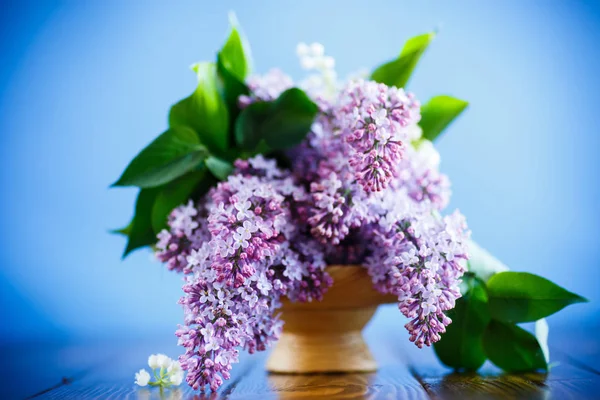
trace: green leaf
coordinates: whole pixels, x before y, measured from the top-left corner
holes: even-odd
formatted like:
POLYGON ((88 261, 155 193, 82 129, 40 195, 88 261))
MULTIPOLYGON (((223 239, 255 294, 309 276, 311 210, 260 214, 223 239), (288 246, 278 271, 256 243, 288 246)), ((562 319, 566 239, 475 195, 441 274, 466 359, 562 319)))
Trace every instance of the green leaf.
POLYGON ((489 324, 483 336, 483 341, 485 352, 490 361, 500 368, 508 372, 522 372, 540 370, 547 370, 547 366, 543 352, 535 336, 520 327, 494 320, 492 320, 489 324))
POLYGON ((202 142, 211 150, 218 153, 226 151, 229 144, 229 116, 227 106, 218 89, 218 81, 215 63, 203 62, 194 65, 192 69, 196 72, 198 83, 196 90, 191 95, 172 106, 169 115, 169 126, 174 127, 182 126, 188 127, 195 131, 202 142))
POLYGON ((241 95, 249 95, 249 90, 245 83, 245 79, 249 73, 251 60, 249 45, 240 31, 235 15, 231 12, 230 19, 231 31, 226 42, 217 55, 217 70, 220 81, 220 88, 222 95, 226 102, 230 113, 230 120, 233 124, 239 113, 239 107, 238 100, 241 95))
POLYGON ((152 227, 155 234, 166 228, 168 216, 174 208, 187 202, 198 185, 199 182, 205 177, 206 173, 204 169, 197 171, 193 171, 179 178, 160 188, 152 208, 151 219, 152 227))
POLYGON ((467 277, 465 281, 469 287, 468 291, 456 301, 456 307, 448 312, 448 317, 452 318, 452 323, 446 328, 446 332, 442 335, 441 340, 434 344, 435 351, 441 362, 450 367, 457 369, 476 370, 487 360, 483 347, 482 337, 490 318, 487 308, 487 295, 484 283, 477 278, 467 277))
POLYGON ((508 322, 531 322, 548 316, 571 304, 588 301, 586 299, 565 289, 542 277, 530 273, 506 271, 493 275, 487 283, 489 298, 489 306, 492 317, 498 320, 508 322))
POLYGON ((207 150, 200 142, 197 136, 191 129, 183 127, 176 127, 168 130, 158 137, 138 154, 130 163, 117 182, 112 186, 137 186, 141 188, 148 188, 160 186, 173 180, 199 165, 207 156, 207 150))
POLYGON ((435 36, 435 33, 426 33, 409 39, 405 44, 399 57, 394 60, 384 64, 375 69, 371 76, 372 80, 391 86, 395 86, 399 88, 405 88, 411 76, 413 71, 422 55, 435 36))
POLYGON ((220 180, 226 180, 229 175, 233 172, 233 166, 228 162, 213 156, 211 156, 206 159, 205 164, 208 169, 214 176, 220 180))
POLYGON ((469 258, 467 264, 469 271, 473 273, 484 282, 486 282, 495 274, 501 272, 508 271, 508 267, 493 256, 486 250, 473 241, 471 239, 468 244, 468 248, 469 258))
POLYGON ((239 107, 238 100, 240 95, 249 95, 249 90, 244 81, 237 78, 225 67, 220 54, 219 53, 217 60, 217 69, 221 84, 220 87, 222 94, 226 101, 229 111, 231 120, 235 120, 235 118, 239 113, 239 107))
POLYGON ((282 93, 273 103, 270 109, 267 117, 262 124, 262 133, 267 145, 274 149, 283 149, 292 147, 299 144, 310 130, 315 117, 318 111, 318 106, 307 96, 305 92, 297 88, 291 88, 282 93))
POLYGON ((239 24, 234 13, 230 13, 229 17, 230 21, 231 29, 230 33, 226 42, 218 54, 218 58, 224 68, 240 81, 244 81, 250 71, 251 57, 248 43, 240 32, 239 24))
POLYGON ((237 146, 243 149, 250 150, 254 150, 258 145, 262 138, 261 125, 266 117, 271 105, 269 102, 255 102, 243 109, 239 115, 235 123, 235 138, 237 146))
POLYGON ((434 97, 426 104, 421 107, 421 118, 419 125, 422 129, 424 138, 434 141, 453 120, 461 114, 468 105, 468 102, 450 96, 442 95, 434 97))
POLYGON ((109 233, 122 235, 128 237, 131 231, 132 222, 131 221, 128 225, 122 228, 118 229, 111 230, 109 233))
POLYGON ((127 245, 123 255, 123 259, 134 250, 154 243, 156 242, 156 236, 151 223, 151 215, 153 206, 159 190, 160 189, 155 188, 151 189, 142 189, 139 193, 136 201, 134 217, 131 222, 131 228, 129 233, 127 245))
POLYGON ((263 138, 267 145, 274 150, 289 148, 299 144, 310 130, 314 119, 318 111, 317 105, 301 90, 297 88, 291 88, 282 93, 274 102, 256 102, 245 108, 240 114, 236 123, 235 130, 236 141, 240 147, 253 151, 263 138))

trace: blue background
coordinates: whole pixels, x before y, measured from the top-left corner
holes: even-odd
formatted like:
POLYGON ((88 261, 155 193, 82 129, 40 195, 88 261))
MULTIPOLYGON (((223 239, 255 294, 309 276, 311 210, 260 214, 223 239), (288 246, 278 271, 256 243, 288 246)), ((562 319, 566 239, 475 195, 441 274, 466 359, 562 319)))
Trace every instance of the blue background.
MULTIPOLYGON (((177 303, 182 279, 151 260, 149 251, 139 251, 121 263, 124 238, 107 234, 107 230, 124 225, 131 217, 135 190, 107 190, 136 152, 165 128, 168 106, 191 92, 196 81, 187 66, 199 60, 212 59, 228 32, 227 10, 235 10, 252 47, 257 73, 278 66, 301 79, 294 48, 298 41, 321 41, 336 60, 341 76, 363 67, 372 67, 396 55, 408 37, 434 29, 441 31, 422 60, 409 88, 422 100, 443 92, 471 101, 470 109, 439 140, 443 171, 453 179, 452 208, 457 207, 466 215, 475 239, 514 269, 541 274, 591 299, 589 304, 573 306, 550 319, 551 327, 596 322, 600 305, 598 225, 600 218, 598 203, 600 71, 600 4, 580 1, 420 2, 379 1, 305 1, 300 2, 96 1, 2 3, 0 10, 0 244, 1 342, 123 335, 171 334, 182 315, 177 303)), ((377 323, 400 315, 392 309, 379 315, 377 323)))

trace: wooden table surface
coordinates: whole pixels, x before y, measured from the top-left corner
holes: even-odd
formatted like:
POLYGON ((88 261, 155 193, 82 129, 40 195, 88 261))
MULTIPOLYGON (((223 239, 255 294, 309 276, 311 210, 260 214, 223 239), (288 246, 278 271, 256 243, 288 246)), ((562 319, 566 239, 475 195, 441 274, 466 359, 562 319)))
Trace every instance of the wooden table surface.
POLYGON ((365 337, 381 368, 377 373, 365 374, 269 375, 263 370, 267 354, 243 355, 239 364, 234 367, 231 380, 226 381, 218 393, 205 395, 191 390, 185 383, 177 389, 161 391, 155 388, 139 388, 133 384, 135 371, 145 367, 148 355, 159 351, 174 357, 180 352, 173 337, 167 335, 154 339, 135 340, 121 339, 59 344, 24 344, 1 347, 0 375, 3 379, 0 388, 0 399, 24 398, 47 399, 258 399, 299 399, 308 398, 339 399, 461 399, 469 398, 600 399, 600 340, 597 335, 598 329, 575 329, 550 332, 551 356, 554 365, 549 374, 503 375, 488 362, 479 374, 463 375, 456 374, 440 365, 431 349, 420 350, 408 342, 400 324, 371 324, 365 331, 365 337))

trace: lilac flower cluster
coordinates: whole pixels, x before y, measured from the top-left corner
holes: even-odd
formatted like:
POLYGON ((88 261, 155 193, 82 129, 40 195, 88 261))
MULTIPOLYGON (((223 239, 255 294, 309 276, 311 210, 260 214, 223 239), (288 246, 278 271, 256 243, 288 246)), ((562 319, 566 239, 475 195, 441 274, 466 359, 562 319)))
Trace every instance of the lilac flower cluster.
POLYGON ((422 139, 415 141, 416 147, 409 146, 406 152, 408 153, 402 161, 399 167, 400 172, 395 187, 401 186, 405 187, 410 197, 417 202, 428 201, 435 208, 439 210, 445 208, 449 201, 450 195, 450 182, 446 175, 439 172, 439 167, 440 157, 430 141, 422 139))
POLYGON ((187 204, 176 208, 170 213, 168 224, 170 229, 161 231, 158 235, 158 241, 156 245, 156 257, 167 265, 169 270, 174 270, 178 272, 188 272, 188 263, 187 259, 193 249, 199 248, 203 242, 207 240, 208 236, 208 232, 203 224, 203 209, 197 209, 191 200, 187 204))
POLYGON ((430 142, 421 138, 421 131, 417 124, 419 117, 419 104, 411 93, 372 82, 358 80, 347 85, 337 101, 329 104, 315 123, 306 141, 290 152, 293 174, 310 188, 313 202, 310 206, 308 223, 311 227, 311 234, 325 244, 326 258, 331 262, 338 262, 340 253, 348 256, 343 261, 362 264, 367 267, 378 291, 398 295, 400 311, 411 320, 406 326, 417 346, 429 345, 438 340, 451 320, 443 313, 453 307, 460 294, 458 288, 467 257, 466 241, 470 235, 459 212, 443 219, 437 212, 447 205, 450 196, 449 181, 439 170, 439 155, 430 142))
POLYGON ((391 180, 398 175, 398 165, 403 156, 404 142, 408 136, 406 127, 416 124, 420 118, 419 109, 420 105, 411 93, 405 93, 404 90, 371 81, 358 80, 350 83, 341 93, 337 104, 333 107, 332 112, 336 128, 344 141, 348 143, 348 161, 357 182, 368 192, 378 192, 386 188, 391 180))
POLYGON ((157 255, 163 261, 188 274, 183 288, 185 295, 180 301, 184 308, 185 315, 184 324, 175 332, 186 351, 180 358, 182 368, 188 372, 186 380, 195 390, 208 385, 215 391, 229 375, 232 364, 237 362, 240 348, 251 352, 265 349, 280 335, 282 323, 273 312, 280 306, 280 296, 285 295, 294 300, 303 301, 320 300, 332 281, 325 271, 325 261, 318 243, 309 237, 301 237, 303 233, 293 221, 293 210, 302 210, 300 203, 307 202, 307 193, 293 182, 291 177, 275 167, 275 162, 259 156, 246 161, 238 161, 236 173, 213 189, 203 201, 207 217, 198 222, 192 203, 175 209, 169 220, 170 230, 162 233, 157 255))
POLYGON ((466 242, 468 235, 464 218, 460 213, 456 212, 449 216, 441 218, 415 201, 404 191, 390 193, 382 198, 379 211, 381 217, 377 223, 368 225, 363 228, 363 235, 371 237, 370 252, 363 262, 372 278, 376 289, 384 293, 390 293, 398 297, 400 311, 411 321, 405 325, 410 334, 410 340, 421 348, 424 344, 428 346, 440 339, 440 335, 451 321, 443 312, 454 308, 455 301, 460 295, 459 285, 461 277, 465 270, 465 262, 467 258, 466 242))
POLYGON ((405 188, 416 202, 426 202, 436 209, 442 209, 447 203, 450 194, 448 180, 438 171, 439 157, 430 142, 420 138, 420 129, 416 124, 420 118, 418 101, 414 100, 414 96, 399 89, 368 81, 358 80, 349 83, 340 93, 338 100, 324 106, 305 142, 288 153, 292 160, 292 171, 296 178, 309 188, 313 198, 308 223, 312 226, 312 235, 323 242, 338 245, 355 228, 374 221, 375 217, 370 208, 370 202, 387 190, 405 188), (415 148, 412 143, 420 143, 415 148))
MULTIPOLYGON (((169 229, 159 233, 156 255, 170 269, 185 273, 184 295, 180 300, 185 312, 184 324, 175 332, 186 351, 180 358, 182 368, 188 371, 187 382, 195 389, 209 387, 215 391, 229 375, 232 364, 237 363, 240 349, 251 352, 263 350, 279 337, 283 325, 276 313, 283 295, 293 301, 319 301, 333 283, 325 268, 328 264, 362 264, 367 269, 377 290, 397 296, 399 309, 410 320, 405 326, 416 346, 430 345, 438 340, 451 321, 445 314, 460 296, 459 286, 468 255, 466 245, 469 233, 463 217, 457 212, 443 218, 440 213, 446 206, 450 197, 449 180, 439 170, 439 155, 431 143, 421 137, 419 103, 412 94, 401 89, 359 79, 349 82, 334 96, 322 95, 338 85, 329 79, 326 90, 315 88, 313 96, 321 110, 304 142, 285 153, 291 163, 289 169, 279 169, 274 161, 260 156, 236 161, 234 173, 203 197, 175 209, 169 218, 169 229)), ((238 99, 242 107, 257 101, 271 101, 294 83, 276 69, 264 77, 253 77, 248 82, 251 93, 238 99)), ((324 57, 319 47, 308 55, 324 57)))

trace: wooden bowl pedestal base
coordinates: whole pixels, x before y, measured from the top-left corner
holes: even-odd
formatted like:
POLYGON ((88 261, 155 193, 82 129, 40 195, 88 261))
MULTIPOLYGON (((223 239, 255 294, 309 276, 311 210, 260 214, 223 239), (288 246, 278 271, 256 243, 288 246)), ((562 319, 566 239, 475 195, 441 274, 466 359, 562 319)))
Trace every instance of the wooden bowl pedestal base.
POLYGON ((377 370, 377 365, 364 340, 361 332, 372 317, 378 305, 397 301, 394 296, 384 296, 373 289, 371 280, 365 268, 358 266, 328 266, 327 270, 334 282, 325 295, 322 302, 315 301, 308 303, 294 303, 284 300, 281 311, 284 323, 282 335, 272 351, 266 365, 267 371, 275 373, 327 373, 372 372, 377 370))
POLYGON ((377 365, 364 340, 361 331, 376 311, 376 306, 347 310, 300 311, 296 310, 285 311, 282 316, 285 323, 282 334, 267 362, 267 371, 277 373, 306 373, 329 372, 371 372, 377 370, 377 365))

